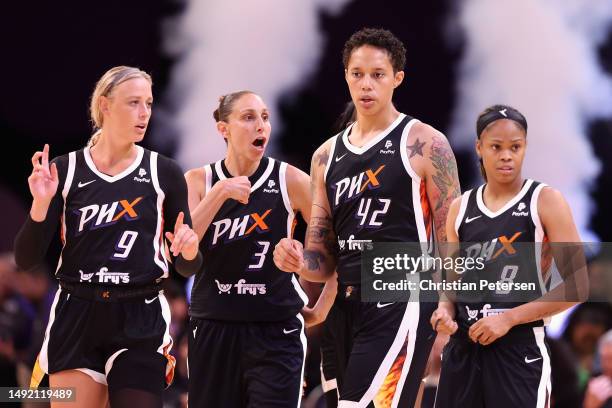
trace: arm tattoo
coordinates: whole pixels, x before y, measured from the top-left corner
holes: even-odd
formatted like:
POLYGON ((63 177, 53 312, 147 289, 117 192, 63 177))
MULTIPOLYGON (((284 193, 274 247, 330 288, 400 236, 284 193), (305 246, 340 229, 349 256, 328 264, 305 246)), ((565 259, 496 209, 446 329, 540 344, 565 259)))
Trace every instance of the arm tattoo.
POLYGON ((322 244, 329 255, 336 256, 338 251, 337 248, 337 241, 333 233, 332 219, 328 216, 323 217, 311 217, 307 230, 308 243, 318 244, 322 244))
POLYGON ((320 166, 326 166, 329 158, 329 154, 326 148, 323 151, 319 153, 316 157, 317 163, 320 166))
POLYGON ((320 262, 324 260, 324 257, 318 251, 308 250, 304 250, 304 254, 303 255, 308 269, 312 270, 316 270, 320 269, 320 262))
POLYGON ((436 195, 437 201, 434 211, 436 212, 436 230, 438 234, 438 238, 443 241, 446 241, 446 230, 445 225, 450 206, 454 198, 460 196, 460 191, 457 167, 454 155, 447 142, 437 136, 433 136, 430 157, 432 164, 436 171, 432 179, 438 191, 436 195))
POLYGON ((408 145, 407 148, 410 152, 409 158, 411 158, 418 154, 422 157, 423 157, 423 147, 425 146, 426 142, 420 142, 418 138, 417 139, 413 145, 408 145))

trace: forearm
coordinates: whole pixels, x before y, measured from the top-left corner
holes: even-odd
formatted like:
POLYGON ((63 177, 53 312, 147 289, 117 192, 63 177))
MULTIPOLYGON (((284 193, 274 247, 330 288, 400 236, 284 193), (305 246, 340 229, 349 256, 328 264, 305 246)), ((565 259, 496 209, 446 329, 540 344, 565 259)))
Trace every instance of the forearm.
POLYGON ((318 250, 306 249, 304 251, 304 265, 298 273, 302 278, 312 282, 326 282, 335 268, 332 266, 326 266, 325 263, 326 255, 318 250))
POLYGON ((15 260, 20 269, 27 270, 39 265, 43 260, 49 243, 46 232, 47 225, 46 221, 38 222, 34 220, 29 215, 15 238, 14 244, 15 260))
POLYGON ((204 260, 200 251, 199 250, 196 256, 193 260, 188 260, 184 258, 181 254, 176 258, 175 265, 175 269, 182 277, 188 278, 193 275, 197 273, 200 269, 204 260))
POLYGON ((193 228, 199 239, 201 241, 215 216, 226 200, 225 196, 215 185, 204 197, 197 206, 191 213, 193 228))
POLYGON ((563 302, 541 301, 534 301, 513 308, 505 312, 505 314, 513 327, 518 325, 537 321, 554 315, 564 311, 569 308, 577 304, 576 302, 563 302))

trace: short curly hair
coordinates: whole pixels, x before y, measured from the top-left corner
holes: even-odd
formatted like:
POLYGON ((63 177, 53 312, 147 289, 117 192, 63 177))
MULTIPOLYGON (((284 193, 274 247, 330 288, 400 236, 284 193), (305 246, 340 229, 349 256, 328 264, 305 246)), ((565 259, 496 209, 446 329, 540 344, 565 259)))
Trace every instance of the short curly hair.
POLYGON ((406 49, 402 42, 392 33, 388 30, 375 28, 363 28, 352 35, 345 44, 343 50, 343 65, 347 70, 350 57, 353 51, 361 46, 368 45, 384 50, 388 53, 394 72, 403 71, 406 60, 406 49))

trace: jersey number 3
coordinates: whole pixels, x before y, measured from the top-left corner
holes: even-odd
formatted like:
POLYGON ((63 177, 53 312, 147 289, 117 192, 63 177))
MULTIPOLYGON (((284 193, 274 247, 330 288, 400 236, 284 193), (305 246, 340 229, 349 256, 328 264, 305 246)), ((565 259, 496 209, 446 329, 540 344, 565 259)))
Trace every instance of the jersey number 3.
POLYGON ((256 262, 247 266, 247 270, 257 270, 261 269, 265 261, 266 255, 268 251, 270 246, 270 242, 266 241, 257 241, 257 245, 259 246, 260 251, 253 254, 252 259, 256 262))

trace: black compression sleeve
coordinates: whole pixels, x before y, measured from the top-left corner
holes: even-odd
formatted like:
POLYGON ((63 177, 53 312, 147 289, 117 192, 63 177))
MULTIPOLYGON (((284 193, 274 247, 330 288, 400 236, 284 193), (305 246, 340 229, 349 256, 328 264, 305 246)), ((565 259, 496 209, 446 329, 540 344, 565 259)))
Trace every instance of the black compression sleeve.
POLYGON ((58 170, 59 180, 58 189, 49 206, 45 220, 41 222, 37 222, 32 219, 29 214, 17 235, 14 242, 15 261, 20 269, 28 270, 37 266, 43 262, 46 253, 55 233, 57 232, 63 209, 63 202, 62 191, 67 171, 68 156, 62 156, 51 161, 56 163, 58 170))
MULTIPOLYGON (((165 194, 163 207, 164 215, 164 232, 173 232, 177 217, 180 212, 184 212, 184 223, 192 227, 192 222, 188 205, 187 185, 182 170, 175 161, 160 155, 158 156, 158 175, 161 187, 165 194)), ((202 257, 199 252, 197 257, 190 261, 184 259, 180 254, 177 260, 170 254, 177 272, 184 276, 190 276, 196 273, 200 269, 202 262, 202 257)))

